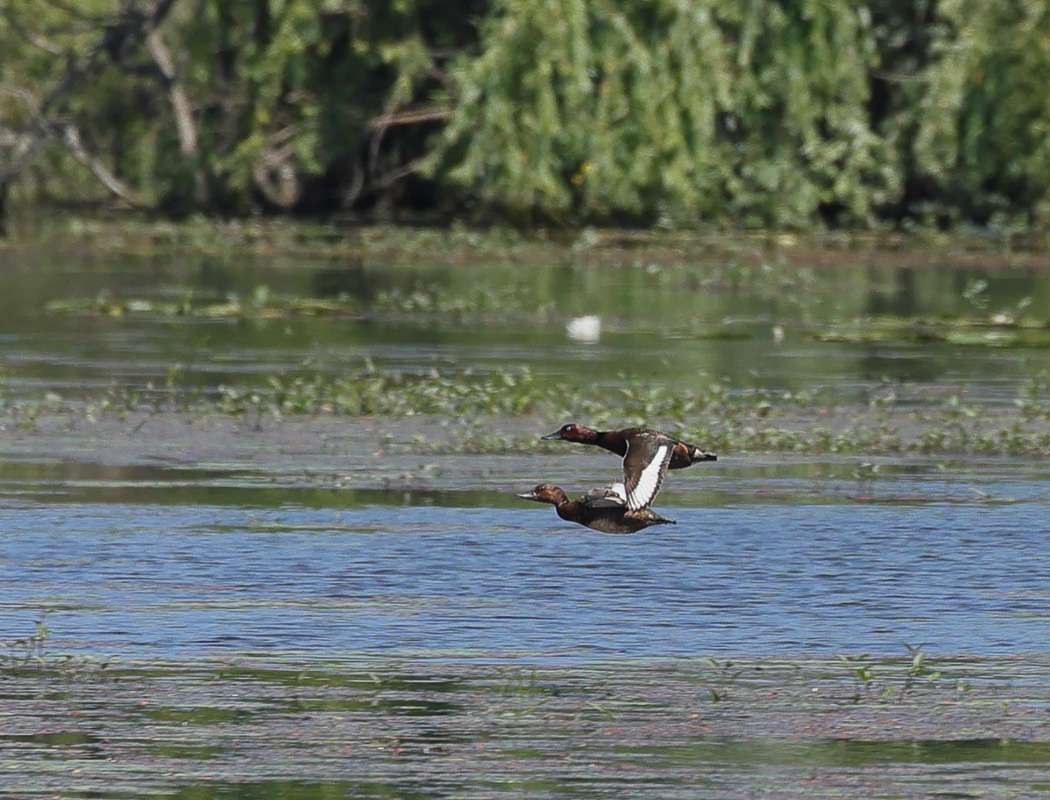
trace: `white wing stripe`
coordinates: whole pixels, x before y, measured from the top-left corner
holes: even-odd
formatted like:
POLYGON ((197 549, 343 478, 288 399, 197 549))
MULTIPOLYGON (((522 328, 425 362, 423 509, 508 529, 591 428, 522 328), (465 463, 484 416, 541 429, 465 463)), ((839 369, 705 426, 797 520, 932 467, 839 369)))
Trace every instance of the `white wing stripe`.
POLYGON ((654 456, 641 472, 637 485, 628 497, 628 509, 637 510, 645 507, 653 500, 661 482, 661 474, 664 466, 665 454, 668 449, 668 445, 659 445, 654 456))

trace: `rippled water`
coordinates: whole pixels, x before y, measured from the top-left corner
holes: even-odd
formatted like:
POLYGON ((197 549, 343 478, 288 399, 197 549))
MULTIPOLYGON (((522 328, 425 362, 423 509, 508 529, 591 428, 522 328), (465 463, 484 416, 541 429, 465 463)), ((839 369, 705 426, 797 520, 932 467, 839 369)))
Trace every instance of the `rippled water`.
POLYGON ((893 314, 906 318, 981 317, 995 313, 1028 315, 1043 321, 1050 306, 1050 271, 1030 256, 1013 265, 993 253, 983 261, 963 252, 957 261, 918 252, 814 252, 811 266, 802 255, 786 265, 761 248, 731 256, 720 250, 692 253, 680 263, 649 264, 643 254, 624 267, 566 249, 559 261, 521 264, 495 256, 452 267, 439 252, 419 261, 377 256, 344 259, 278 258, 236 253, 224 257, 83 249, 82 241, 74 246, 51 243, 0 251, 0 376, 9 395, 37 397, 49 391, 72 398, 118 386, 159 392, 174 374, 181 386, 209 393, 226 384, 263 384, 270 375, 309 363, 311 370, 338 374, 370 357, 383 370, 530 368, 544 380, 584 379, 611 384, 624 374, 678 387, 726 378, 734 388, 820 389, 831 396, 867 402, 871 385, 895 381, 902 402, 926 389, 965 394, 974 402, 1012 403, 1028 379, 1050 369, 1050 349, 1043 347, 979 347, 938 343, 813 341, 805 330, 828 321, 893 314), (200 307, 235 296, 249 302, 258 293, 276 297, 356 300, 366 311, 382 294, 419 295, 477 306, 477 314, 436 314, 412 307, 399 313, 236 319, 142 313, 44 313, 49 302, 105 298, 121 301, 191 301, 200 307), (565 323, 584 313, 603 318, 601 339, 589 345, 569 338, 565 323))
MULTIPOLYGON (((0 458, 4 534, 0 542, 0 621, 5 631, 23 631, 44 612, 56 642, 75 650, 165 654, 265 648, 550 658, 697 653, 895 650, 905 641, 951 652, 1014 653, 1044 649, 1047 636, 1042 564, 1047 555, 1047 476, 1002 462, 982 468, 929 464, 900 471, 886 458, 876 487, 841 464, 802 471, 784 459, 727 459, 690 479, 669 481, 659 509, 680 521, 676 527, 634 537, 604 537, 561 523, 547 506, 521 507, 511 493, 543 478, 577 486, 584 480, 574 453, 538 465, 509 458, 449 475, 442 459, 428 458, 417 475, 375 477, 369 464, 339 463, 321 474, 297 466, 294 446, 281 475, 252 471, 250 454, 195 463, 191 446, 173 472, 94 453, 90 440, 67 453, 59 435, 55 444, 0 458)), ((442 262, 406 264, 375 256, 348 261, 110 253, 39 244, 0 252, 0 375, 6 397, 80 396, 113 386, 160 391, 171 374, 207 393, 228 382, 249 384, 301 364, 335 373, 369 356, 382 369, 528 367, 550 380, 567 373, 608 381, 623 373, 673 384, 726 376, 737 386, 815 388, 850 398, 872 380, 966 393, 973 403, 1010 403, 1022 384, 1050 365, 1046 350, 887 343, 821 343, 800 335, 806 324, 861 314, 962 314, 1035 306, 1050 298, 1050 272, 1036 268, 925 263, 921 254, 824 254, 814 267, 765 264, 761 252, 727 268, 720 252, 697 257, 696 264, 609 267, 567 253, 562 263, 521 265, 492 261, 454 267, 442 262), (466 317, 412 314, 247 320, 45 312, 48 302, 99 296, 212 302, 262 291, 275 295, 376 299, 382 291, 476 298, 479 286, 517 310, 466 317), (605 330, 595 345, 569 340, 564 321, 586 311, 604 316, 605 330), (733 336, 711 339, 702 334, 710 325, 729 325, 733 336)))
POLYGON ((334 374, 372 358, 380 370, 529 368, 543 380, 647 378, 667 386, 724 377, 735 387, 821 390, 828 396, 866 402, 871 385, 893 384, 901 401, 962 393, 973 406, 1008 405, 1050 366, 1046 348, 818 342, 803 335, 807 324, 885 313, 933 316, 1050 307, 1050 270, 928 263, 922 254, 824 256, 813 268, 759 267, 738 280, 715 253, 674 269, 640 262, 614 269, 572 254, 545 265, 421 263, 121 254, 44 245, 0 250, 0 401, 28 404, 0 429, 0 737, 5 772, 0 797, 326 798, 331 797, 805 797, 1032 796, 1046 788, 1046 659, 1050 637, 1050 467, 998 459, 847 458, 734 454, 669 478, 658 508, 679 523, 634 536, 603 535, 560 521, 551 507, 518 501, 513 494, 545 479, 576 489, 610 479, 616 460, 578 448, 491 456, 378 456, 373 421, 342 420, 322 429, 284 419, 255 430, 249 420, 216 434, 202 421, 160 411, 142 420, 31 417, 34 401, 91 397, 112 388, 163 394, 168 379, 207 395, 223 384, 252 385, 301 366, 334 374), (260 291, 321 298, 423 290, 454 299, 479 288, 522 301, 513 314, 431 317, 408 314, 245 320, 44 312, 47 302, 99 296, 215 302, 260 291), (584 312, 603 316, 603 334, 593 345, 569 339, 565 323, 584 312), (41 620, 49 631, 40 650, 27 643, 41 620))
POLYGON ((939 652, 995 655, 1044 651, 1050 635, 1045 565, 1050 557, 1046 484, 996 484, 1012 502, 987 502, 969 490, 924 483, 896 486, 891 480, 878 488, 891 502, 730 503, 708 508, 661 506, 679 525, 636 536, 607 536, 563 523, 545 505, 507 509, 504 495, 491 495, 491 508, 404 504, 399 492, 385 496, 391 504, 329 509, 283 504, 278 506, 37 503, 5 508, 0 555, 0 628, 29 633, 32 618, 45 610, 58 647, 106 654, 166 656, 221 651, 297 651, 541 659, 818 652, 900 652, 905 642, 939 652), (938 500, 944 490, 956 492, 949 501, 938 500))

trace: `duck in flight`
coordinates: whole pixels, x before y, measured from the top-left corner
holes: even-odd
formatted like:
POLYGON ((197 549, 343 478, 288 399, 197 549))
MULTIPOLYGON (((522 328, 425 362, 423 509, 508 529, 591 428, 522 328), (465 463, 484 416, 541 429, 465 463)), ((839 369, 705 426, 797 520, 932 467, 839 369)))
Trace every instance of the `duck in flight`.
POLYGON ((516 495, 521 498, 554 505, 559 518, 605 533, 624 534, 635 533, 653 525, 666 524, 675 524, 674 520, 666 518, 649 508, 630 510, 616 489, 594 489, 575 500, 570 501, 565 491, 557 486, 547 483, 536 486, 531 492, 516 495))
MULTIPOLYGON (((582 425, 571 423, 563 426, 557 431, 541 438, 545 440, 560 440, 595 445, 621 456, 623 460, 624 481, 622 494, 629 513, 636 513, 647 508, 652 503, 660 489, 667 469, 682 469, 701 461, 715 461, 717 456, 694 445, 683 442, 659 431, 641 428, 630 428, 614 431, 598 431, 582 425)), ((614 484, 613 490, 619 490, 619 484, 614 484)))

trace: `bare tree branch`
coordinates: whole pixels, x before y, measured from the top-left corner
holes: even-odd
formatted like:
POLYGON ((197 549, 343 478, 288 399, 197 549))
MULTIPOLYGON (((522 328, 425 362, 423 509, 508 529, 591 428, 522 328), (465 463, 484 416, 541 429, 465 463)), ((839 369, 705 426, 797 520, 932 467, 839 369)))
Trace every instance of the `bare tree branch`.
MULTIPOLYGON (((122 12, 111 21, 96 21, 105 26, 102 34, 85 50, 75 55, 61 51, 56 57, 66 56, 67 60, 64 72, 41 100, 25 90, 5 89, 9 93, 21 97, 30 110, 35 132, 22 132, 32 137, 29 143, 22 142, 20 149, 5 167, 0 168, 0 191, 6 188, 41 152, 48 142, 57 141, 66 146, 75 157, 87 166, 106 188, 128 202, 137 205, 143 204, 128 188, 86 150, 77 127, 65 115, 78 86, 92 78, 102 69, 104 58, 108 55, 119 66, 125 69, 128 56, 142 46, 168 14, 176 0, 157 0, 143 8, 129 2, 124 4, 122 12)), ((194 130, 180 130, 180 144, 197 146, 194 130)), ((150 68, 163 74, 164 68, 159 59, 156 50, 151 48, 151 53, 158 64, 150 68)), ((182 95, 176 115, 187 112, 189 107, 182 95)), ((66 3, 50 0, 57 7, 67 9, 66 3)), ((171 68, 171 60, 169 55, 166 62, 171 68)))
POLYGON ((197 131, 190 103, 183 88, 178 81, 172 57, 159 32, 155 28, 146 36, 146 45, 158 68, 168 89, 169 99, 175 119, 181 154, 185 156, 194 156, 197 151, 197 131))
MULTIPOLYGON (((33 97, 28 91, 0 87, 3 91, 21 98, 26 103, 37 129, 36 136, 26 133, 10 137, 13 145, 12 167, 8 170, 12 176, 17 174, 31 163, 48 142, 60 140, 78 160, 90 169, 103 185, 114 194, 135 207, 145 207, 145 203, 97 159, 90 155, 84 145, 78 129, 72 122, 57 123, 46 119, 40 114, 33 97)), ((0 139, 0 147, 5 143, 0 139)))
POLYGON ((21 23, 12 9, 8 6, 3 9, 4 17, 10 27, 22 38, 34 46, 54 56, 60 56, 64 55, 64 50, 59 46, 25 28, 21 23))
POLYGON ((34 133, 24 132, 12 132, 10 138, 14 144, 8 166, 0 172, 0 184, 6 184, 33 162, 46 145, 52 138, 52 133, 39 111, 39 102, 31 92, 23 88, 0 85, 0 94, 8 94, 21 100, 26 105, 29 115, 37 129, 34 133))
POLYGON ((146 205, 121 181, 115 176, 102 164, 88 153, 84 147, 78 130, 73 124, 66 124, 63 139, 75 157, 91 170, 91 171, 106 188, 126 202, 134 207, 140 208, 146 205))
POLYGON ((412 160, 405 164, 379 177, 373 181, 373 188, 388 188, 400 180, 417 170, 419 166, 425 159, 421 157, 412 160))
POLYGON ((403 110, 399 112, 385 113, 374 120, 371 124, 372 129, 377 130, 396 126, 416 124, 433 121, 437 121, 447 118, 452 112, 451 107, 443 107, 439 106, 403 110))

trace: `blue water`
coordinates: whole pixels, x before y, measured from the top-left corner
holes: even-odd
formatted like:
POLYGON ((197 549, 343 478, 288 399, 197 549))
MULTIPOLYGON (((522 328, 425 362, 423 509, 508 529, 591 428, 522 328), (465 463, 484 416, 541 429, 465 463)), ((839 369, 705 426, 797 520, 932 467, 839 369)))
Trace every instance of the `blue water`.
POLYGON ((551 660, 684 655, 737 656, 800 652, 903 653, 903 642, 940 653, 997 655, 1047 651, 1050 640, 1050 517, 1044 491, 1018 484, 1017 503, 742 504, 711 508, 660 507, 680 524, 637 536, 605 536, 559 521, 548 506, 479 509, 373 505, 349 509, 222 506, 53 503, 4 509, 0 554, 0 638, 7 641, 30 634, 44 612, 52 651, 112 656, 183 656, 230 652, 296 652, 551 660))

